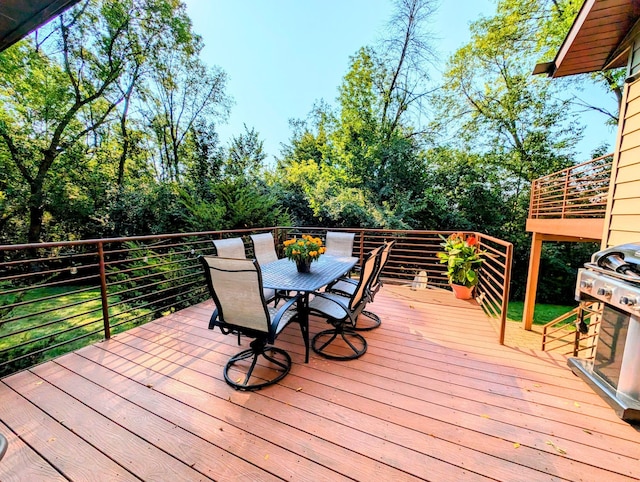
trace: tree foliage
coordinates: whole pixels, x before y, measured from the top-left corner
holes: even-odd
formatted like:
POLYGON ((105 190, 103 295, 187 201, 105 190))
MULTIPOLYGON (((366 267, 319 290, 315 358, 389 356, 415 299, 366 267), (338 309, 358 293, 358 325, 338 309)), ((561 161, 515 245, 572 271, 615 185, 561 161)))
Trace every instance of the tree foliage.
MULTIPOLYGON (((226 93, 227 74, 219 67, 202 62, 202 39, 194 33, 184 5, 178 0, 85 0, 29 38, 0 53, 0 235, 5 242, 17 242, 257 227, 286 224, 352 227, 481 231, 514 242, 514 295, 521 298, 528 257, 528 237, 525 228, 531 180, 574 163, 574 150, 582 131, 575 109, 598 109, 614 120, 616 109, 588 105, 576 95, 564 95, 588 79, 554 81, 530 75, 534 63, 552 59, 580 7, 579 0, 497 0, 495 15, 480 18, 471 25, 471 39, 448 59, 442 85, 435 85, 431 75, 437 62, 428 26, 437 6, 436 0, 395 0, 393 15, 380 42, 358 49, 351 57, 334 103, 318 101, 306 119, 291 121, 292 136, 274 167, 265 166, 264 144, 257 129, 247 126, 223 145, 215 128, 226 119, 234 102, 226 93)), ((575 268, 566 259, 582 259, 593 247, 545 246, 543 264, 554 277, 553 290, 540 295, 546 301, 553 301, 554 292, 566 297, 575 268)), ((594 74, 590 78, 616 95, 620 93, 620 72, 594 74)))

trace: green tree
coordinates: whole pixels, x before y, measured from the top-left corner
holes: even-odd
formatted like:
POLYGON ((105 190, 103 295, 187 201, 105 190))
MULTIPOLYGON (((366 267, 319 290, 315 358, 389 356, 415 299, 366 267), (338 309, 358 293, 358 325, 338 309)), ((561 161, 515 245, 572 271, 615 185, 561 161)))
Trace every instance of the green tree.
POLYGON ((261 172, 265 167, 263 163, 267 156, 264 150, 264 142, 259 137, 259 133, 253 128, 249 129, 245 123, 244 128, 244 132, 232 138, 228 151, 228 156, 224 171, 226 176, 233 177, 257 178, 261 172))
POLYGON ((187 142, 192 128, 196 122, 206 120, 210 122, 226 118, 231 100, 225 95, 226 75, 219 67, 207 67, 197 56, 202 47, 198 39, 192 50, 184 51, 172 49, 157 54, 152 63, 153 67, 150 85, 145 89, 144 100, 146 104, 145 114, 152 132, 158 160, 160 179, 167 180, 180 181, 185 168, 193 159, 193 146, 187 142))
MULTIPOLYGON (((45 212, 51 212, 54 192, 54 172, 65 172, 65 164, 84 170, 90 166, 86 161, 105 145, 111 121, 120 116, 121 125, 126 125, 128 107, 118 113, 121 103, 127 103, 140 78, 141 67, 161 24, 181 26, 173 31, 188 32, 190 24, 182 4, 176 0, 124 0, 119 2, 87 0, 49 24, 36 35, 17 44, 0 55, 0 142, 3 161, 17 185, 24 185, 26 210, 28 214, 27 242, 40 242, 45 212), (146 37, 137 34, 148 28, 154 26, 146 37)), ((131 151, 127 146, 120 157, 118 173, 111 181, 121 182, 126 159, 131 151)), ((4 206, 2 216, 6 218, 22 211, 18 206, 4 206)), ((129 139, 129 133, 122 130, 122 137, 129 139)), ((157 52, 160 44, 156 43, 153 51, 157 52)))

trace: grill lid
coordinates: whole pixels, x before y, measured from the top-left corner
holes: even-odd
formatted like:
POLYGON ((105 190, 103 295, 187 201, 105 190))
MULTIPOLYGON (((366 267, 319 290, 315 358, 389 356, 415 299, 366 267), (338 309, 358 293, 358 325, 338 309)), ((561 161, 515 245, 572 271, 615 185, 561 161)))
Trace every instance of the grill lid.
POLYGON ((608 248, 597 252, 592 255, 591 263, 586 263, 584 267, 605 273, 630 282, 640 282, 640 243, 632 243, 608 248))

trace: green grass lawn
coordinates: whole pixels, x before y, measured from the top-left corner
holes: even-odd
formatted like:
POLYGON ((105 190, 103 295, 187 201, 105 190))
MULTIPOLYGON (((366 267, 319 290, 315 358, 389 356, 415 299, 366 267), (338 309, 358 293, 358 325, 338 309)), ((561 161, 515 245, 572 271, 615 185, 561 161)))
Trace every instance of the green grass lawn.
MULTIPOLYGON (((543 325, 553 320, 575 308, 576 305, 562 305, 540 304, 536 304, 534 315, 534 324, 539 325, 543 325)), ((523 313, 524 303, 520 301, 510 301, 508 306, 507 317, 509 321, 521 322, 523 313)))
MULTIPOLYGON (((80 286, 64 286, 32 289, 19 300, 7 297, 0 298, 0 361, 7 361, 40 350, 47 349, 44 353, 32 356, 22 361, 17 362, 15 368, 19 368, 60 355, 104 338, 100 289, 91 287, 85 290, 80 286), (17 301, 30 303, 3 310, 2 307, 17 301), (63 345, 49 350, 48 347, 58 344, 63 345)), ((152 319, 152 310, 146 308, 129 310, 130 306, 123 304, 114 306, 121 298, 116 295, 108 298, 112 320, 122 321, 137 319, 131 323, 125 323, 113 329, 113 334, 152 319)), ((8 372, 12 368, 4 367, 8 372)))

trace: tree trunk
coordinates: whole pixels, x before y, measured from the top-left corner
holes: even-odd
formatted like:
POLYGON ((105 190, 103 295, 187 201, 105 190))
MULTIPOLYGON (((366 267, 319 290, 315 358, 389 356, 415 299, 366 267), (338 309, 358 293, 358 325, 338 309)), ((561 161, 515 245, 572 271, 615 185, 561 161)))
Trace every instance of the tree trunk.
POLYGON ((36 243, 40 242, 42 222, 44 211, 42 185, 39 183, 35 182, 31 184, 31 192, 29 202, 29 226, 27 243, 36 243))

